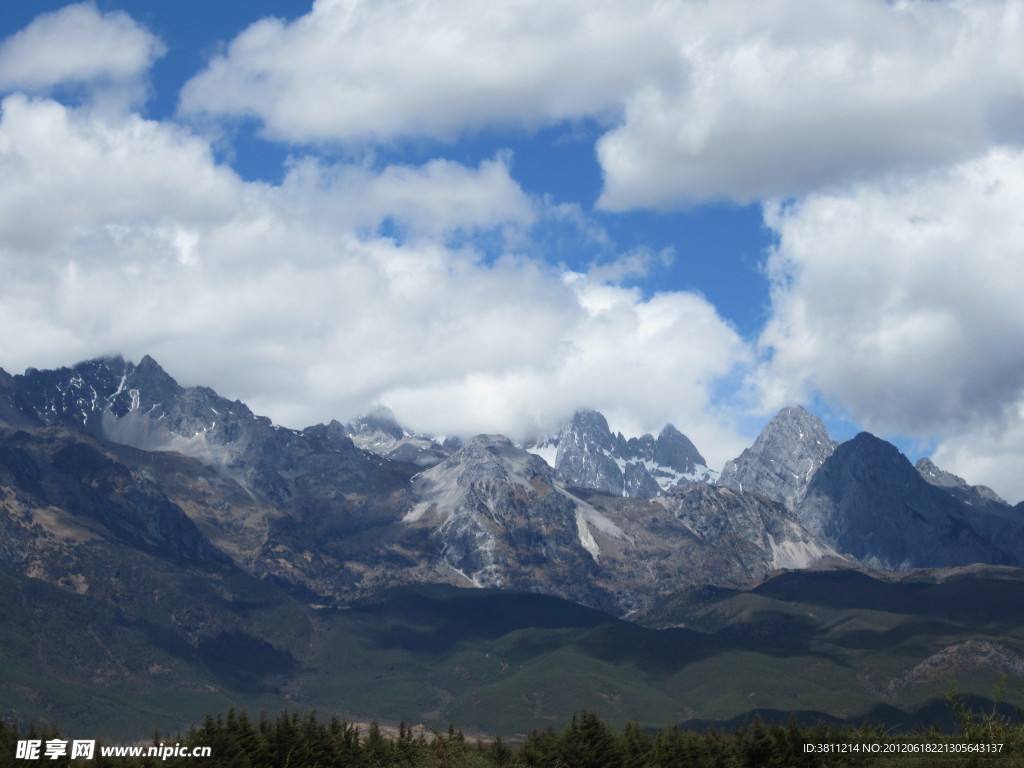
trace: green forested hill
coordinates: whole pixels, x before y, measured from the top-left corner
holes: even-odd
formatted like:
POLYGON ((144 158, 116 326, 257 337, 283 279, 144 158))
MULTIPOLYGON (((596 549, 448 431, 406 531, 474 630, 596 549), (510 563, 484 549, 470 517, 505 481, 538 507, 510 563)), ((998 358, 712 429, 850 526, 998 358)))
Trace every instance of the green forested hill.
POLYGON ((591 710, 617 729, 633 721, 653 728, 675 723, 741 722, 755 712, 783 722, 793 712, 806 722, 872 720, 910 727, 949 717, 942 700, 953 680, 967 696, 986 697, 1004 675, 1009 706, 1024 704, 1020 663, 1023 645, 1019 572, 985 570, 884 581, 858 573, 824 571, 782 574, 748 590, 705 590, 665 602, 643 620, 663 626, 642 626, 552 597, 440 586, 396 588, 345 609, 311 607, 273 587, 220 566, 202 566, 216 571, 219 588, 167 564, 165 573, 153 574, 154 605, 175 616, 133 612, 9 573, 2 573, 0 713, 19 723, 46 721, 108 737, 144 736, 155 728, 171 732, 231 706, 276 712, 284 706, 313 708, 359 721, 410 722, 441 728, 454 721, 470 733, 522 735, 536 728, 561 727, 576 710, 591 710))

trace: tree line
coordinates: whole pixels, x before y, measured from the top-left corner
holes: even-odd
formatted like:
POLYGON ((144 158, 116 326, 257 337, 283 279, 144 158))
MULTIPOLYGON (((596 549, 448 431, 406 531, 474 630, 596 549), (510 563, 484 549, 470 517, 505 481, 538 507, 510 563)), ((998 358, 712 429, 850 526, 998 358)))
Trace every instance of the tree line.
POLYGON ((45 742, 61 738, 55 729, 33 727, 23 730, 0 720, 0 767, 153 768, 164 766, 195 768, 821 768, 834 766, 922 768, 1024 766, 1024 722, 1000 715, 997 710, 974 712, 953 692, 948 698, 960 723, 956 733, 945 734, 935 730, 898 734, 867 723, 858 728, 821 724, 807 727, 791 719, 787 725, 768 725, 755 717, 749 724, 727 731, 694 732, 673 726, 654 732, 632 723, 617 731, 590 710, 576 714, 562 730, 538 728, 513 745, 500 738, 486 741, 469 739, 459 730, 415 732, 403 722, 396 733, 387 733, 374 722, 364 729, 334 716, 324 720, 314 712, 303 714, 285 711, 273 717, 262 714, 255 721, 244 711, 229 710, 226 714, 207 716, 203 723, 174 738, 154 734, 153 745, 177 745, 170 757, 101 756, 99 747, 91 759, 73 758, 69 753, 52 758, 41 754, 32 759, 17 755, 19 742, 45 742), (209 747, 209 756, 191 757, 193 747, 209 747))

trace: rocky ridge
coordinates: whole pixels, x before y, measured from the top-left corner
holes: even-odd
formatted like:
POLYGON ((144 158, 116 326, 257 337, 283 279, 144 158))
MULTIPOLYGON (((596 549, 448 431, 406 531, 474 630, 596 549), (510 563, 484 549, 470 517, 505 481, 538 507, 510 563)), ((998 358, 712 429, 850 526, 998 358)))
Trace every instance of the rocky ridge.
POLYGON ((1007 509, 1009 518, 971 507, 936 485, 929 484, 893 445, 864 432, 839 446, 811 478, 795 512, 806 528, 820 535, 840 552, 852 554, 863 565, 882 570, 905 570, 910 568, 959 566, 977 562, 1012 565, 1024 565, 1024 551, 1013 547, 1012 541, 1024 541, 1024 521, 1007 509))
POLYGON ((760 497, 700 483, 683 483, 650 501, 560 485, 557 473, 542 459, 519 448, 502 436, 477 436, 442 463, 418 475, 412 483, 416 503, 402 522, 425 533, 435 542, 445 565, 460 578, 457 584, 559 594, 619 614, 637 610, 660 595, 686 584, 696 584, 712 574, 717 582, 740 583, 778 568, 804 567, 836 553, 817 537, 807 533, 785 507, 760 497))
POLYGON ((666 425, 656 438, 650 434, 626 439, 621 433, 613 434, 604 416, 596 411, 582 410, 575 413, 557 436, 529 447, 530 451, 542 456, 553 466, 566 484, 633 498, 653 498, 681 482, 712 481, 716 474, 707 467, 707 462, 689 439, 671 424, 666 425))
POLYGON ((382 406, 372 413, 358 418, 344 426, 344 430, 355 445, 362 449, 392 460, 413 464, 420 467, 430 467, 442 461, 461 446, 461 441, 457 438, 436 439, 430 436, 410 431, 399 424, 391 410, 382 406))
MULTIPOLYGON (((193 524, 199 536, 190 546, 209 555, 219 553, 253 576, 272 579, 315 600, 344 602, 394 584, 432 582, 548 593, 623 614, 685 585, 738 582, 781 568, 804 568, 826 557, 848 556, 869 567, 895 569, 983 562, 1017 564, 1023 561, 1021 511, 925 462, 915 469, 890 445, 866 434, 837 447, 821 422, 802 408, 787 408, 775 416, 751 447, 727 464, 717 485, 695 445, 669 424, 659 434, 627 439, 612 432, 601 413, 580 410, 554 440, 523 450, 501 436, 477 436, 464 445, 410 433, 384 411, 344 425, 336 421, 299 430, 284 429, 204 387, 181 388, 151 357, 134 364, 114 356, 52 371, 29 370, 21 377, 0 372, 0 423, 6 439, 30 449, 48 477, 61 477, 60 456, 35 445, 60 438, 87 474, 95 453, 124 467, 118 504, 136 514, 161 515, 193 524), (149 513, 130 505, 134 485, 149 488, 149 513)), ((75 517, 73 504, 35 490, 21 454, 12 449, 0 457, 0 471, 14 495, 6 506, 8 541, 28 541, 35 508, 53 508, 65 522, 75 517)))
POLYGON ((772 419, 750 448, 724 466, 718 485, 764 495, 786 505, 806 529, 838 551, 871 568, 883 570, 959 566, 977 562, 1024 565, 1024 548, 1011 543, 1024 541, 1024 516, 987 488, 968 485, 965 481, 936 467, 929 459, 921 459, 916 468, 892 445, 865 432, 839 446, 831 440, 823 423, 801 407, 785 408, 772 419))

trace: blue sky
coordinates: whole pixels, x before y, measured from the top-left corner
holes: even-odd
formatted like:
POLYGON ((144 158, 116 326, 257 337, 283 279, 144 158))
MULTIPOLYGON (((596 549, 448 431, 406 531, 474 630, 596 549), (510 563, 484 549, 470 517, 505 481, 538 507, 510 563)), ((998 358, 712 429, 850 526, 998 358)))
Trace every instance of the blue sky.
POLYGON ((1024 190, 1024 9, 1022 2, 725 0, 713 3, 556 0, 351 0, 223 2, 93 2, 12 5, 0 23, 0 262, 7 277, 0 291, 0 325, 6 370, 62 365, 101 354, 152 355, 185 384, 206 384, 289 426, 344 419, 386 404, 408 425, 431 432, 500 431, 523 439, 550 430, 577 407, 601 408, 615 427, 634 434, 675 422, 717 467, 744 448, 776 408, 802 402, 823 416, 839 440, 865 428, 1017 501, 1024 493, 1024 317, 1019 308, 1024 190))

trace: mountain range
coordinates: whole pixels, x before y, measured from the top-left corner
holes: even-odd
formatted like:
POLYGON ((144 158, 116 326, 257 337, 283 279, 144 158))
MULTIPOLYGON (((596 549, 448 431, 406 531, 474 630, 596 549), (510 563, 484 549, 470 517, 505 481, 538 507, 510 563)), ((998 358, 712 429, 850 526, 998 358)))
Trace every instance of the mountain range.
MULTIPOLYGON (((140 682, 125 654, 153 669, 177 670, 200 689, 208 672, 227 689, 261 695, 311 695, 300 670, 323 664, 336 624, 323 611, 346 611, 416 585, 544 595, 635 620, 657 623, 658 607, 711 586, 740 593, 783 568, 812 574, 840 570, 892 572, 984 565, 1024 567, 1024 510, 923 460, 914 466, 892 446, 866 433, 837 445, 817 418, 801 407, 777 413, 752 446, 715 473, 685 434, 667 424, 656 437, 613 434, 601 413, 579 410, 555 436, 523 447, 499 435, 439 439, 407 431, 385 410, 355 420, 287 430, 204 387, 183 388, 148 355, 136 364, 117 356, 13 376, 0 369, 0 566, 15 595, 50 588, 48 602, 78 601, 64 613, 77 616, 91 604, 107 624, 126 628, 117 641, 102 640, 122 666, 94 665, 89 675, 140 682)), ((7 682, 0 698, 20 713, 30 707, 25 682, 7 682)), ((12 668, 39 669, 52 662, 27 662, 5 645, 12 668)), ((40 608, 24 601, 8 615, 30 621, 40 608)), ((75 678, 63 669, 54 679, 75 678)))

